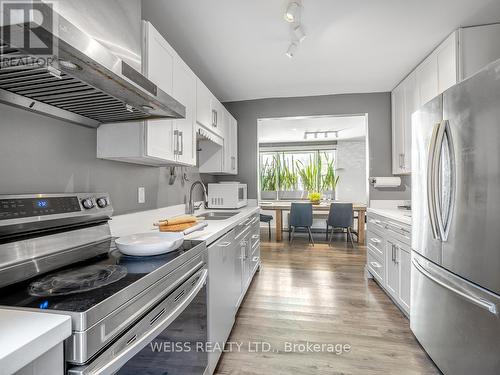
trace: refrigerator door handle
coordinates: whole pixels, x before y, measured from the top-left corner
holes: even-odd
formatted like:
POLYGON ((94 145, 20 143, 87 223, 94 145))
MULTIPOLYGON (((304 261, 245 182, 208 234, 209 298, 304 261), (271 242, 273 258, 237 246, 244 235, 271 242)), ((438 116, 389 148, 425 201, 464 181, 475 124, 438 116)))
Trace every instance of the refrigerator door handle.
POLYGON ((453 147, 453 143, 450 126, 448 120, 442 121, 437 135, 436 148, 436 157, 434 160, 434 192, 435 196, 437 224, 442 241, 447 241, 455 200, 455 164, 453 147), (446 156, 449 163, 449 180, 445 179, 440 173, 443 160, 441 160, 441 151, 443 150, 444 142, 446 142, 446 146, 444 150, 448 151, 446 156), (447 200, 443 202, 442 189, 446 189, 445 196, 447 200), (443 217, 443 209, 446 205, 446 217, 443 217))
POLYGON ((488 311, 493 314, 498 316, 498 309, 496 304, 478 296, 474 295, 474 293, 466 288, 456 285, 453 281, 435 273, 430 269, 425 267, 419 262, 417 258, 413 258, 412 261, 413 266, 422 274, 432 281, 455 294, 460 296, 464 299, 488 311))
POLYGON ((441 123, 436 123, 433 128, 433 130, 430 141, 428 153, 427 174, 427 198, 430 221, 434 239, 441 240, 440 233, 437 222, 437 210, 436 206, 435 181, 436 172, 435 169, 436 148, 437 140, 441 123))

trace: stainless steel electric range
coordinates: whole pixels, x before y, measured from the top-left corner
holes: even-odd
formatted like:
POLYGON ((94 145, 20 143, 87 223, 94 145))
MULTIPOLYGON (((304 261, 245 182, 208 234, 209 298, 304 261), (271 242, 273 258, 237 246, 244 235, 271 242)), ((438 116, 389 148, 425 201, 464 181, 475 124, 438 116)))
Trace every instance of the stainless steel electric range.
POLYGON ((139 373, 158 374, 170 373, 183 374, 204 374, 207 364, 207 354, 195 349, 207 340, 206 269, 206 247, 204 242, 186 240, 179 249, 168 254, 150 257, 132 257, 121 254, 115 247, 108 223, 113 211, 109 194, 39 194, 0 196, 0 307, 68 315, 72 317, 72 335, 65 343, 65 357, 68 374, 135 374, 139 373), (185 350, 168 350, 177 345, 185 350))

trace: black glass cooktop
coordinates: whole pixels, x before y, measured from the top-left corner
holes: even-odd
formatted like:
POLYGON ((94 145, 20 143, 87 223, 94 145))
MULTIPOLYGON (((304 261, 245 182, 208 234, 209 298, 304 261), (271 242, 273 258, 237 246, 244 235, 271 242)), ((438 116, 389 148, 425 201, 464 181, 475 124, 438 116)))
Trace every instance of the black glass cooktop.
MULTIPOLYGON (((173 260, 201 243, 200 241, 184 241, 180 248, 167 254, 145 257, 139 257, 127 256, 119 252, 114 245, 114 240, 109 240, 93 246, 103 246, 109 248, 109 252, 97 257, 45 274, 24 282, 0 289, 0 306, 35 308, 46 310, 55 310, 75 312, 83 312, 99 303, 173 260)), ((80 250, 85 252, 85 247, 80 250)))

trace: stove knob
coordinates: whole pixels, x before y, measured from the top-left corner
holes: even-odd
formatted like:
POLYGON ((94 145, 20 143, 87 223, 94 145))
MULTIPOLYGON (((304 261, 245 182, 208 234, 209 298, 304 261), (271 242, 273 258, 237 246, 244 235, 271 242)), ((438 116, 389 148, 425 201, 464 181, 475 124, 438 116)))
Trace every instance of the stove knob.
POLYGON ((107 207, 108 206, 108 202, 106 198, 105 197, 101 197, 96 200, 96 202, 98 206, 98 207, 103 208, 107 207))
POLYGON ((82 200, 82 206, 86 209, 90 209, 94 208, 94 204, 91 198, 86 198, 82 200))

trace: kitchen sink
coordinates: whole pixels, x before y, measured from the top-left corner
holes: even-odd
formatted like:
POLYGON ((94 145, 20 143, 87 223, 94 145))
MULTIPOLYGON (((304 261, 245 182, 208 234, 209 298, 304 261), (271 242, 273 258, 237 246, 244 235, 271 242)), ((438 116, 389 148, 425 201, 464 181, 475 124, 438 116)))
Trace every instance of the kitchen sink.
POLYGON ((225 220, 234 216, 238 214, 240 212, 235 212, 225 211, 227 212, 209 211, 211 212, 206 212, 196 215, 199 218, 205 220, 225 220))

